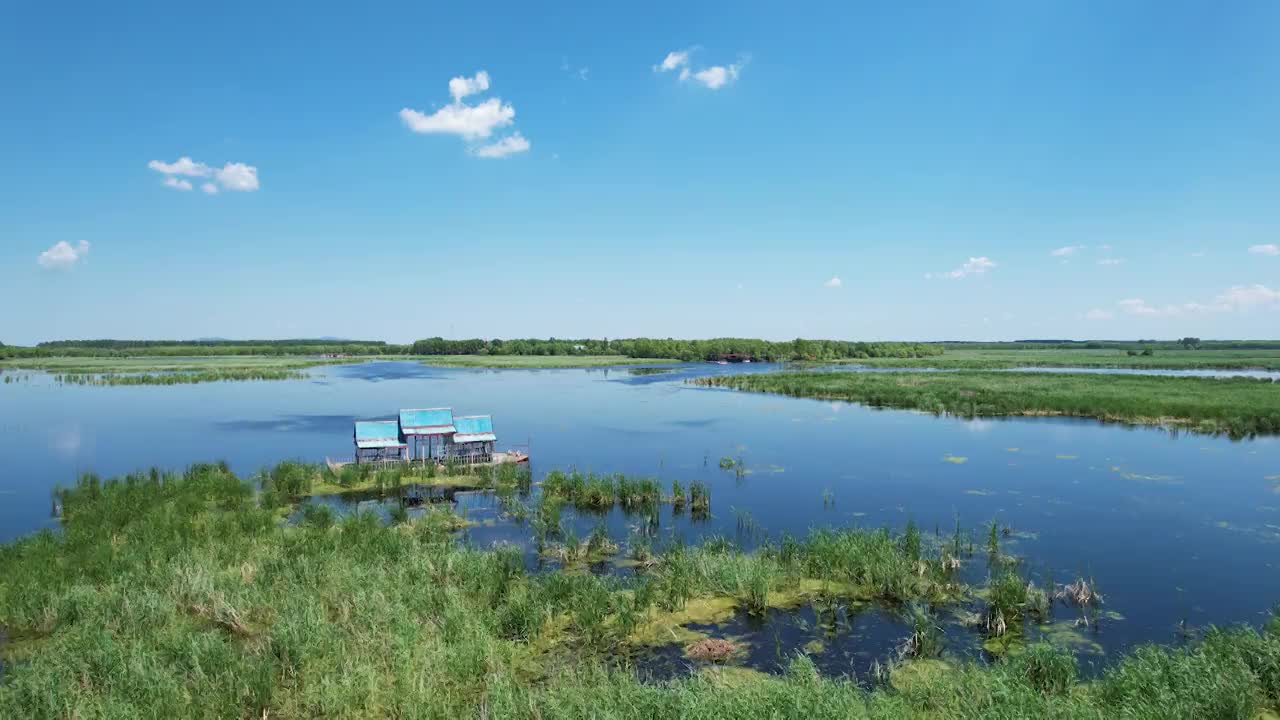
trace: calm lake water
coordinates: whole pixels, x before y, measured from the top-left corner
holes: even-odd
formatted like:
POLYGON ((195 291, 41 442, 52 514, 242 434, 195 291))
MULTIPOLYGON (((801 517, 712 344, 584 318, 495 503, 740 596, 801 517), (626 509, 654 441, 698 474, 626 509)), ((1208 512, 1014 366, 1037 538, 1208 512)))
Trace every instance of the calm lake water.
MULTIPOLYGON (((1092 576, 1105 596, 1108 615, 1078 649, 1116 652, 1143 641, 1173 642, 1179 620, 1195 626, 1259 621, 1280 595, 1280 441, 1272 437, 1245 441, 1067 419, 960 420, 909 412, 688 386, 683 379, 708 372, 771 372, 775 366, 681 366, 660 374, 637 375, 625 370, 487 370, 430 368, 409 361, 314 368, 311 380, 163 386, 61 386, 39 373, 0 387, 0 451, 6 459, 0 485, 0 542, 56 523, 50 516, 50 489, 88 470, 107 476, 155 466, 179 468, 195 461, 223 459, 245 474, 290 457, 312 461, 350 456, 353 419, 393 418, 400 407, 452 406, 457 414, 493 413, 500 447, 529 444, 536 480, 553 468, 629 473, 710 484, 713 516, 698 523, 663 509, 660 536, 689 541, 716 534, 749 544, 818 526, 902 526, 912 517, 925 531, 949 537, 956 521, 980 534, 993 518, 1013 531, 1003 542, 1033 576, 1060 582, 1092 576), (717 467, 721 456, 743 459, 742 475, 717 467)), ((492 495, 459 495, 468 516, 485 522, 467 532, 470 541, 482 546, 499 540, 528 544, 530 530, 500 520, 492 495)), ((613 536, 623 540, 640 521, 616 511, 603 519, 613 536)), ((986 576, 980 560, 966 572, 979 584, 986 576)), ((601 519, 578 518, 581 536, 601 519)))

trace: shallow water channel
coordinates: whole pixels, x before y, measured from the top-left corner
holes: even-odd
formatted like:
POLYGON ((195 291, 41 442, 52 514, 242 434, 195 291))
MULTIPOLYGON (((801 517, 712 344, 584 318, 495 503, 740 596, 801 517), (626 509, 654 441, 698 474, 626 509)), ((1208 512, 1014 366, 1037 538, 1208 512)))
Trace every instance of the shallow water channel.
MULTIPOLYGON (((994 519, 1004 529, 1003 550, 1021 557, 1023 571, 1042 582, 1093 577, 1106 600, 1098 624, 1076 630, 1071 609, 1059 608, 1055 624, 1037 630, 1077 649, 1086 665, 1143 642, 1176 642, 1181 627, 1260 621, 1280 596, 1280 439, 1264 438, 1243 441, 1080 420, 1037 418, 966 420, 838 403, 693 387, 682 380, 710 372, 773 372, 776 365, 684 365, 648 375, 622 369, 494 370, 432 368, 408 361, 313 368, 308 380, 113 387, 61 385, 39 372, 0 386, 0 447, 7 465, 0 483, 0 542, 57 523, 51 516, 50 489, 87 470, 106 476, 154 466, 179 468, 195 461, 224 459, 243 474, 291 457, 311 461, 351 456, 351 421, 394 417, 400 407, 452 406, 458 414, 493 413, 500 447, 528 446, 536 481, 553 468, 617 472, 708 484, 712 497, 710 517, 699 519, 662 507, 654 545, 720 536, 747 547, 820 526, 901 527, 911 518, 929 537, 947 539, 957 523, 979 534, 994 519), (741 469, 721 470, 722 456, 741 461, 741 469)), ((745 665, 772 672, 797 651, 809 651, 823 671, 864 673, 909 633, 899 609, 870 606, 810 607, 773 611, 763 619, 739 614, 689 630, 738 640, 745 665)), ((531 549, 530 528, 504 517, 493 494, 461 491, 447 498, 474 523, 462 536, 479 547, 502 541, 531 549)), ((645 522, 616 509, 603 515, 565 515, 583 538, 599 523, 621 544, 645 522)), ((636 670, 657 677, 688 671, 690 663, 674 644, 638 661, 636 670)), ((948 644, 956 654, 980 654, 978 635, 941 613, 948 644)), ((966 581, 979 585, 986 580, 986 565, 975 558, 963 570, 966 581)), ((323 501, 350 510, 361 500, 334 498, 323 501)), ((366 497, 363 507, 384 511, 388 503, 366 497)), ((606 563, 596 571, 630 573, 606 563)))

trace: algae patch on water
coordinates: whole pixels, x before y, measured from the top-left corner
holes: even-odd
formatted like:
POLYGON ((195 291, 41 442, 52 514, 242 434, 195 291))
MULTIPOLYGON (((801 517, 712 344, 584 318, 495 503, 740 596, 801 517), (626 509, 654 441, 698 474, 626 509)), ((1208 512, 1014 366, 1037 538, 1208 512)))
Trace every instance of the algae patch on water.
POLYGON ((948 454, 943 456, 942 461, 958 465, 964 464, 968 462, 968 458, 963 456, 957 456, 948 454))

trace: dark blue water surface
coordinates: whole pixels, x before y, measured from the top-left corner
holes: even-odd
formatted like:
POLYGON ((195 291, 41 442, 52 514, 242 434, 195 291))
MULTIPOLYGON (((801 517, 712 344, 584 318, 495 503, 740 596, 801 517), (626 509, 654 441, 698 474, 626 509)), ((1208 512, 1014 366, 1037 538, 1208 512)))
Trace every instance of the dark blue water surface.
MULTIPOLYGON (((1078 576, 1094 577, 1112 614, 1094 638, 1111 652, 1144 641, 1170 641, 1180 620, 1196 626, 1259 621, 1280 595, 1280 441, 1270 437, 1245 441, 1067 419, 960 420, 904 411, 873 410, 855 405, 692 387, 684 379, 709 372, 771 372, 776 366, 683 366, 655 375, 635 375, 626 370, 485 370, 431 368, 407 361, 317 368, 309 380, 161 386, 63 386, 38 373, 0 386, 0 442, 5 475, 0 480, 0 542, 57 523, 50 517, 50 490, 87 470, 106 476, 154 466, 179 468, 196 461, 223 459, 245 474, 284 459, 318 460, 351 456, 351 424, 354 419, 393 418, 401 407, 452 406, 457 414, 493 413, 500 448, 528 444, 536 479, 553 468, 622 472, 710 484, 712 517, 699 522, 663 509, 659 538, 694 541, 711 533, 753 542, 822 525, 903 526, 910 517, 929 533, 950 534, 957 518, 967 530, 995 520, 1012 528, 1006 549, 1024 557, 1029 573, 1062 582, 1078 576), (723 455, 744 460, 745 472, 722 471, 717 464, 723 455)), ((492 495, 462 494, 458 503, 472 518, 488 519, 466 533, 472 543, 528 542, 529 530, 502 520, 492 495)), ((616 511, 602 518, 579 518, 583 534, 600 521, 622 542, 640 521, 616 511)))

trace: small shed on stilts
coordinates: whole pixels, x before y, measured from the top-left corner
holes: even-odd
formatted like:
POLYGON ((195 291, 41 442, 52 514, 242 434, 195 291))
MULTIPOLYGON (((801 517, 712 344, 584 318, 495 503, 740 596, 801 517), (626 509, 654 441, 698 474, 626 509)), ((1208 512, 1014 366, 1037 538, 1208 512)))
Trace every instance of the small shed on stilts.
POLYGON ((487 415, 455 417, 453 424, 456 432, 448 439, 448 456, 465 463, 489 462, 493 461, 494 447, 496 440, 491 416, 487 415))
POLYGON ((456 432, 452 408, 432 408, 430 409, 402 409, 399 414, 399 436, 401 442, 411 445, 410 457, 415 460, 442 459, 447 451, 447 439, 456 432))
POLYGON ((408 446, 400 440, 398 422, 392 421, 356 421, 354 428, 355 462, 358 463, 374 461, 394 461, 403 460, 408 446))

